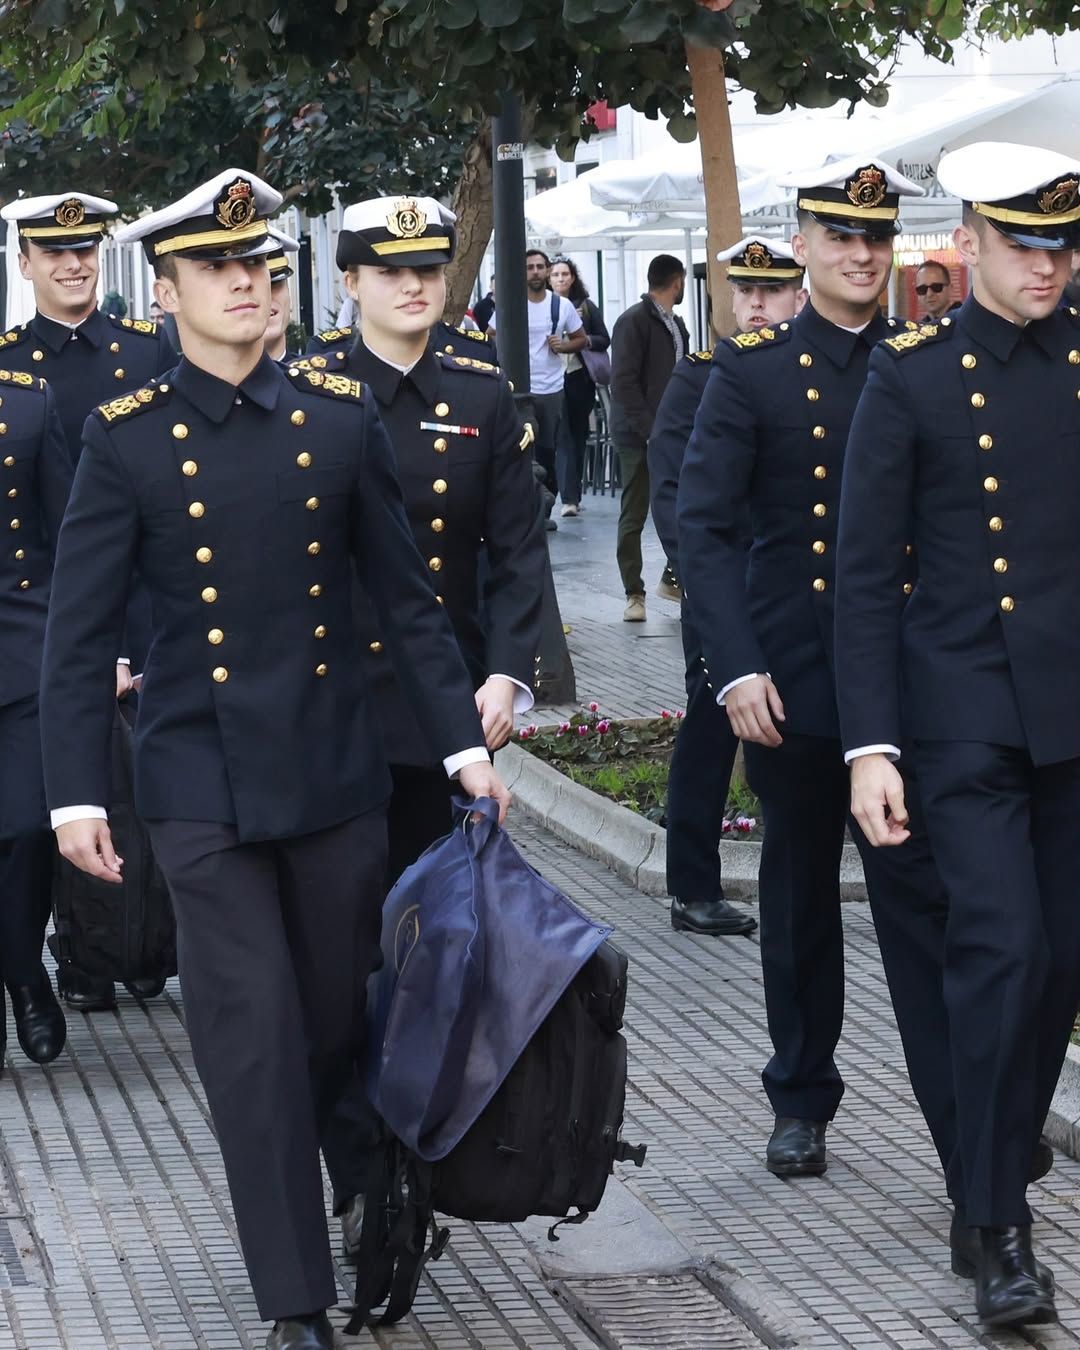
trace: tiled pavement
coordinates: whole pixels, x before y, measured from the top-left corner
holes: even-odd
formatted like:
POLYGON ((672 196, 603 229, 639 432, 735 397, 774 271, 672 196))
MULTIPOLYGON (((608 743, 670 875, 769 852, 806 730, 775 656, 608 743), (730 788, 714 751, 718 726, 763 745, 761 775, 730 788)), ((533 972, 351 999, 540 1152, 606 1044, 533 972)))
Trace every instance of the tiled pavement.
MULTIPOLYGON (((623 1176, 633 1194, 699 1255, 740 1273, 803 1347, 1068 1346, 1080 1341, 1080 1165, 1064 1159, 1033 1192, 1039 1248, 1058 1278, 1060 1326, 1024 1337, 983 1335, 971 1317, 970 1286, 947 1274, 947 1212, 929 1141, 909 1094, 868 917, 860 905, 844 907, 848 946, 848 1013, 840 1059, 849 1090, 830 1136, 831 1164, 826 1178, 785 1183, 766 1174, 760 1160, 770 1120, 757 1075, 768 1053, 757 948, 752 940, 713 941, 672 934, 662 903, 646 898, 525 820, 513 831, 535 865, 593 913, 614 923, 633 964, 627 1031, 631 1055, 627 1134, 650 1144, 647 1166, 623 1176)), ((118 1013, 73 1019, 68 1049, 50 1069, 34 1069, 14 1049, 0 1085, 0 1350, 230 1350, 262 1346, 263 1337, 237 1248, 224 1180, 183 1028, 182 1000, 175 983, 145 1010, 123 995, 118 1013)), ((430 1270, 410 1322, 374 1342, 398 1350, 538 1350, 605 1345, 575 1320, 538 1276, 529 1249, 514 1228, 457 1225, 448 1254, 430 1270)), ((609 702, 611 712, 632 712, 631 693, 607 678, 618 650, 634 643, 629 665, 654 705, 678 702, 673 609, 654 601, 656 638, 625 630, 601 565, 594 582, 585 548, 562 569, 567 622, 592 627, 594 647, 579 665, 579 692, 609 702)), ((610 1345, 656 1350, 656 1334, 644 1330, 610 1345)), ((567 527, 557 538, 557 565, 576 546, 567 527)))

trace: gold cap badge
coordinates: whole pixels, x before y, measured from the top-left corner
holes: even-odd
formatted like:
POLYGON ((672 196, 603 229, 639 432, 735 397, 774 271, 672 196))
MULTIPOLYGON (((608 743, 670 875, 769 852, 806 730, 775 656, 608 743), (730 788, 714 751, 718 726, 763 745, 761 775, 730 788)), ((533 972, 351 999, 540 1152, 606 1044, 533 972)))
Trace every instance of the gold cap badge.
POLYGON ((255 219, 257 213, 252 183, 243 178, 237 178, 217 200, 215 217, 219 224, 227 230, 234 230, 249 226, 255 219))
POLYGON ((886 178, 882 171, 875 166, 868 166, 858 170, 845 184, 847 198, 856 207, 862 209, 872 209, 878 207, 886 196, 886 178))
POLYGON ((745 266, 755 269, 767 269, 772 266, 773 258, 769 250, 762 244, 758 242, 752 242, 745 249, 743 262, 745 266))
POLYGON ((1076 178, 1069 178, 1045 189, 1037 198, 1038 207, 1044 214, 1057 215, 1070 210, 1077 204, 1077 199, 1080 194, 1080 181, 1076 178))
POLYGON ((411 239, 423 235, 427 227, 427 215, 419 206, 415 199, 399 199, 394 210, 387 217, 386 222, 388 231, 397 238, 411 239))
POLYGON ((70 198, 63 202, 55 208, 55 219, 58 225, 68 228, 76 228, 84 223, 86 214, 84 204, 77 198, 70 198))

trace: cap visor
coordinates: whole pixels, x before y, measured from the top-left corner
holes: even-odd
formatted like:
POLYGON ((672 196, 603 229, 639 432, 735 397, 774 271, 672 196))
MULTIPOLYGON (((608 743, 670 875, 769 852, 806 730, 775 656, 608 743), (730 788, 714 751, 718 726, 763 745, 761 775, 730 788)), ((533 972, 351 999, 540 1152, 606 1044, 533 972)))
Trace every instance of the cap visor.
POLYGON ((96 246, 102 242, 103 236, 98 235, 94 237, 78 239, 31 239, 27 241, 44 250, 60 252, 71 251, 82 251, 96 246))
POLYGON ((219 244, 209 245, 201 248, 197 246, 172 251, 170 256, 205 261, 218 261, 243 260, 264 255, 276 250, 281 246, 271 237, 267 236, 246 244, 224 245, 219 244))
POLYGON ((900 220, 870 222, 853 220, 849 217, 833 217, 811 210, 808 214, 815 220, 829 230, 849 236, 864 236, 873 240, 881 240, 890 239, 901 232, 900 220))
POLYGON ((1025 247, 1050 251, 1057 251, 1080 248, 1080 227, 1074 222, 1056 229, 1052 226, 1046 227, 1047 233, 1038 233, 1030 228, 1011 226, 987 216, 983 216, 999 232, 1011 240, 1025 247))

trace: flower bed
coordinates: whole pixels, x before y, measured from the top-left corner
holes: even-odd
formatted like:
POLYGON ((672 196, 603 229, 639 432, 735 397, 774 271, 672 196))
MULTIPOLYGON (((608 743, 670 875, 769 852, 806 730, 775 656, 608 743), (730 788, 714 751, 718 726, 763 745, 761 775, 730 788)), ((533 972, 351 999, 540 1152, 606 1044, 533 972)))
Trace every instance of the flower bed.
MULTIPOLYGON (((550 727, 527 726, 517 733, 517 743, 576 782, 660 825, 665 825, 668 770, 673 749, 684 715, 681 711, 662 710, 657 718, 621 720, 603 716, 597 703, 591 703, 566 722, 550 727)), ((732 782, 725 814, 723 830, 728 838, 760 839, 762 830, 761 812, 755 797, 742 782, 732 782)))

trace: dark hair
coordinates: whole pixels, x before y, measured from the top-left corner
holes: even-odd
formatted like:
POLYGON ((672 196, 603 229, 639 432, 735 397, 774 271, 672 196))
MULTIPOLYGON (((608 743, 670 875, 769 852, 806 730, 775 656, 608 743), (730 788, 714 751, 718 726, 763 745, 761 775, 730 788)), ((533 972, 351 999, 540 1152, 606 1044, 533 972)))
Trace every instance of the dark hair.
POLYGON ((965 227, 981 235, 985 224, 985 217, 975 210, 971 203, 965 201, 962 205, 962 222, 965 227))
POLYGON ((175 285, 178 284, 178 271, 175 256, 168 254, 155 258, 153 265, 154 277, 167 279, 175 285))
POLYGON ((533 256, 541 256, 544 260, 546 265, 550 268, 551 262, 550 257, 542 250, 538 248, 531 248, 526 251, 525 257, 526 261, 533 256))
POLYGON ((813 222, 814 218, 809 212, 801 208, 797 208, 796 215, 798 233, 805 233, 809 225, 813 222))
POLYGON ((650 290, 663 289, 672 283, 678 276, 685 276, 685 264, 673 255, 661 254, 653 258, 649 264, 647 274, 647 282, 650 290))
POLYGON ((552 262, 552 266, 562 264, 568 268, 573 278, 567 296, 570 302, 576 306, 583 304, 589 297, 588 289, 580 279, 577 266, 568 256, 558 255, 552 262))
POLYGON ((927 259, 919 265, 916 271, 923 270, 927 268, 937 268, 943 275, 946 283, 951 283, 951 274, 949 269, 946 264, 936 259, 927 259))

